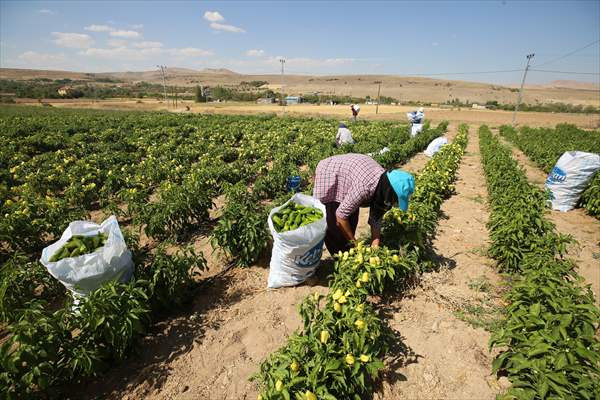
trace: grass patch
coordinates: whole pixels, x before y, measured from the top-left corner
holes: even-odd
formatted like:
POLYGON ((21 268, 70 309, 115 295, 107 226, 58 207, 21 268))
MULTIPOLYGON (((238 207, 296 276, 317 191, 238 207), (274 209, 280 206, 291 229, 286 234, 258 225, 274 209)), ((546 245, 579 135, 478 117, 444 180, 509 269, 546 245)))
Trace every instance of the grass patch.
POLYGON ((486 245, 479 245, 481 246, 477 246, 469 250, 468 253, 478 255, 484 257, 486 257, 488 253, 488 246, 486 245))
POLYGON ((480 195, 476 195, 478 196, 467 196, 466 198, 470 200, 480 204, 484 204, 485 203, 485 199, 480 195))
POLYGON ((468 287, 472 290, 480 292, 489 293, 492 291, 493 287, 492 285, 486 277, 482 275, 482 276, 469 282, 468 287))
POLYGON ((500 328, 503 320, 503 307, 495 304, 494 299, 499 297, 499 293, 488 279, 483 275, 469 282, 468 287, 474 291, 486 294, 481 298, 472 299, 473 301, 464 305, 462 309, 454 312, 454 316, 475 328, 482 328, 490 332, 492 332, 500 328))

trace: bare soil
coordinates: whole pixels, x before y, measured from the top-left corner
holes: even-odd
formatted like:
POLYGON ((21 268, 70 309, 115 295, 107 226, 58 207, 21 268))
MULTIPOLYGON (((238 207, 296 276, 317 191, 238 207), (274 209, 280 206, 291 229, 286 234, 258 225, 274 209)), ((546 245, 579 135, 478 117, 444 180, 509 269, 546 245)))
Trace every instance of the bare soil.
MULTIPOLYGON (((263 104, 227 102, 221 103, 197 103, 190 101, 180 101, 177 108, 161 101, 145 99, 141 102, 127 99, 113 99, 97 101, 91 101, 87 99, 63 100, 48 99, 44 101, 55 107, 132 110, 147 111, 168 111, 185 113, 222 114, 264 114, 268 113, 280 115, 327 117, 342 119, 351 119, 350 105, 325 105, 301 104, 282 107, 274 104, 263 104), (191 110, 186 112, 186 106, 191 110)), ((466 108, 459 108, 425 107, 426 119, 436 123, 446 120, 457 125, 461 122, 472 124, 486 124, 490 126, 497 126, 511 123, 513 112, 498 110, 481 110, 466 108)), ((517 119, 519 124, 531 126, 550 127, 560 123, 572 123, 582 128, 591 129, 600 128, 600 114, 547 113, 535 112, 519 112, 517 119)), ((381 105, 378 108, 374 105, 362 105, 359 117, 370 120, 401 120, 406 121, 406 112, 414 111, 415 107, 407 106, 381 105)), ((39 105, 38 100, 24 99, 18 99, 19 104, 39 105)))
POLYGON ((491 399, 510 384, 505 378, 498 379, 491 375, 492 354, 488 351, 489 332, 464 321, 456 314, 462 314, 475 320, 489 318, 491 309, 502 307, 499 297, 500 278, 493 267, 495 263, 485 255, 489 240, 486 225, 488 214, 485 204, 487 196, 480 160, 478 140, 475 127, 471 127, 468 146, 459 169, 455 195, 444 202, 441 208, 442 215, 434 242, 434 248, 440 270, 424 274, 419 285, 403 297, 390 302, 391 315, 390 326, 397 331, 401 343, 400 362, 396 365, 390 365, 383 383, 383 393, 379 395, 380 399, 491 399))

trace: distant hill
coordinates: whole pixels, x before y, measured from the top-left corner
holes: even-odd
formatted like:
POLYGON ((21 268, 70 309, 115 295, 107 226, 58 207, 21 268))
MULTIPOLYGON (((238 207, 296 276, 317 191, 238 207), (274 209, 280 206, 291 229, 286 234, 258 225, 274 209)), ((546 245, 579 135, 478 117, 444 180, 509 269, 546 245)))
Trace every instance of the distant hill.
POLYGON ((562 88, 576 89, 589 90, 600 90, 600 83, 584 82, 569 80, 555 80, 546 85, 547 87, 562 88))
MULTIPOLYGON (((488 101, 495 101, 506 104, 515 102, 518 89, 513 86, 496 85, 485 83, 389 75, 339 75, 321 76, 299 75, 284 75, 284 91, 289 94, 349 95, 358 97, 377 96, 378 82, 381 82, 381 95, 395 98, 401 101, 416 101, 440 103, 455 99, 481 103, 488 101)), ((173 67, 167 69, 167 84, 172 86, 191 87, 196 85, 238 87, 242 82, 261 81, 268 83, 260 89, 268 88, 276 92, 281 89, 281 75, 277 74, 264 75, 240 74, 224 68, 197 70, 173 67)), ((21 69, 0 68, 0 79, 27 80, 38 78, 90 81, 117 80, 124 83, 148 82, 162 85, 162 76, 159 70, 142 71, 91 73, 21 69)), ((524 101, 531 104, 560 102, 600 107, 600 100, 598 94, 598 84, 573 81, 555 81, 545 85, 536 85, 526 86, 524 101)))
POLYGON ((235 72, 225 68, 206 68, 198 72, 202 73, 206 73, 223 74, 235 75, 239 75, 239 74, 235 72))

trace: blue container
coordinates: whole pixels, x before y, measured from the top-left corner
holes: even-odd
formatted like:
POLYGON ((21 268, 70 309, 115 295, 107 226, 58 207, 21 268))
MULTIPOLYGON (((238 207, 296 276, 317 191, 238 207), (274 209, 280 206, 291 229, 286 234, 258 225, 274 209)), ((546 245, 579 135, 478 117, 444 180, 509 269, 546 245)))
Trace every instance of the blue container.
POLYGON ((286 187, 288 192, 292 192, 296 193, 300 191, 300 187, 301 177, 299 176, 288 176, 286 180, 286 187))

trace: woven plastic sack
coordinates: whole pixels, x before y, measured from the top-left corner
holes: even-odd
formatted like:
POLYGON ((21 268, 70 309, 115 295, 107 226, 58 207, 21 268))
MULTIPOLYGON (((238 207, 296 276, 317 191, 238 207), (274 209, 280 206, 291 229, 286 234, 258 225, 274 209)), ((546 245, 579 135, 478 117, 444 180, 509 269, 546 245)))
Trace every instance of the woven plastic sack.
POLYGON ((58 280, 70 291, 76 296, 84 297, 108 281, 115 280, 126 282, 131 278, 133 271, 133 264, 131 252, 127 248, 125 241, 115 216, 111 216, 99 225, 89 221, 77 221, 71 222, 58 241, 43 249, 40 261, 47 269, 50 274, 58 280), (75 257, 64 258, 56 262, 48 261, 52 256, 57 251, 74 235, 92 236, 102 232, 108 236, 105 245, 93 252, 75 257))
POLYGON ((325 206, 317 199, 297 192, 289 201, 271 211, 268 217, 268 226, 274 241, 269 271, 268 288, 275 288, 298 285, 314 274, 320 263, 327 226, 325 206), (274 227, 272 220, 273 215, 290 202, 306 206, 314 207, 322 211, 323 218, 291 231, 277 232, 274 227))
POLYGON ((553 209, 565 212, 575 208, 582 193, 595 172, 600 169, 600 156, 596 154, 577 151, 571 151, 563 153, 548 176, 544 187, 550 191, 550 202, 553 209))

